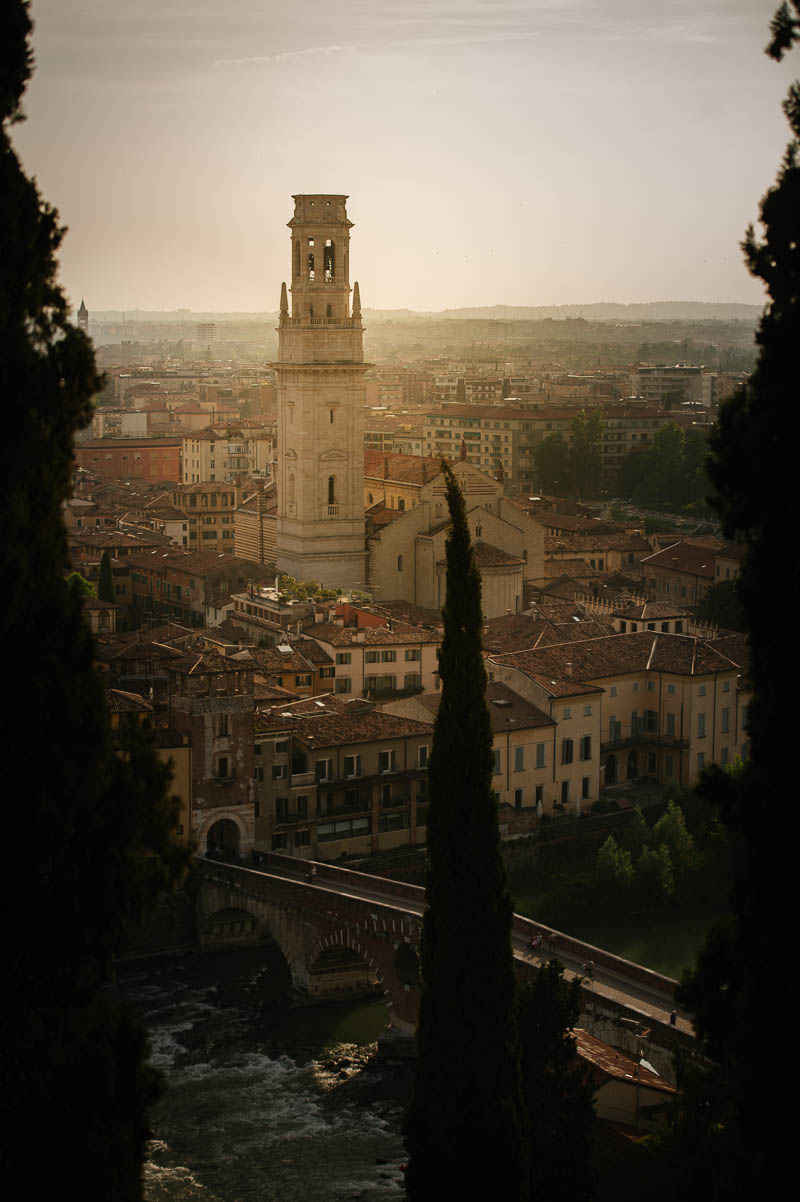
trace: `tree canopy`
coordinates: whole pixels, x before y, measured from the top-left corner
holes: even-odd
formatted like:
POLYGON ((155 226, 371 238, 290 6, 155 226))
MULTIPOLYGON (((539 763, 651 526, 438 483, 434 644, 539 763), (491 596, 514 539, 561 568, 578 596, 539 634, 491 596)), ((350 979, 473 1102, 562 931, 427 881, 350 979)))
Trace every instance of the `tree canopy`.
POLYGON ((22 92, 31 72, 29 5, 21 0, 7 0, 0 13, 0 396, 16 399, 14 440, 3 440, 0 476, 0 558, 6 590, 0 623, 8 678, 15 691, 4 722, 10 749, 4 777, 4 838, 7 850, 0 903, 5 987, 0 1056, 3 1068, 2 1164, 8 1180, 31 1179, 44 1197, 67 1193, 87 1200, 140 1198, 141 1166, 147 1131, 145 1105, 156 1080, 145 1065, 145 1041, 140 1025, 107 993, 110 965, 122 928, 176 872, 186 857, 169 838, 176 814, 165 793, 167 773, 136 729, 112 733, 82 606, 82 590, 66 578, 70 567, 61 509, 71 490, 74 433, 90 420, 90 400, 99 384, 91 343, 70 321, 67 302, 56 280, 56 252, 63 236, 56 214, 25 175, 10 141, 10 127, 21 115, 22 92))
POLYGON ((447 539, 447 581, 439 664, 442 692, 429 764, 430 801, 427 828, 429 863, 421 955, 421 1002, 415 1094, 406 1116, 406 1139, 410 1157, 407 1174, 408 1196, 416 1202, 437 1202, 448 1196, 468 1201, 493 1197, 519 1202, 526 1197, 527 1159, 516 1025, 511 929, 512 907, 499 846, 498 811, 492 788, 492 731, 485 699, 486 676, 481 650, 481 581, 473 559, 463 497, 451 469, 443 463, 452 526, 447 539))

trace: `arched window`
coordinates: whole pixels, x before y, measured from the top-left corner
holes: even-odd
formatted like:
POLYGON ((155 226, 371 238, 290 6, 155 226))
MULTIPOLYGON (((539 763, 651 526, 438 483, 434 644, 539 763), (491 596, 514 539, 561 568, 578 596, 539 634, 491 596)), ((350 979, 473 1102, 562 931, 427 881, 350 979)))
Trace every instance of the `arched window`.
POLYGON ((328 239, 325 243, 324 250, 324 276, 325 282, 333 282, 335 274, 335 249, 332 240, 328 239))
POLYGON ((398 499, 398 511, 405 511, 405 501, 402 497, 398 499))
POLYGON ((300 257, 301 253, 300 248, 300 242, 297 238, 294 243, 294 276, 300 276, 300 257))
POLYGON ((332 475, 328 477, 328 505, 331 505, 335 504, 335 477, 332 475))
POLYGON ((328 318, 332 317, 332 305, 328 303, 327 307, 326 314, 328 318))

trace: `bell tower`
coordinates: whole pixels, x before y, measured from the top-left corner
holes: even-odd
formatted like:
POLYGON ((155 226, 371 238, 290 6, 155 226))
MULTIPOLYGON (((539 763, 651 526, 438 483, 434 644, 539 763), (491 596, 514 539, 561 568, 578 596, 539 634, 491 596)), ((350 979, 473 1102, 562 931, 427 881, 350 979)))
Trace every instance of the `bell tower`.
POLYGON ((303 580, 319 580, 325 585, 346 589, 363 586, 365 578, 365 537, 363 475, 363 414, 365 394, 361 312, 358 285, 353 286, 351 306, 349 275, 349 244, 351 224, 346 215, 346 195, 297 195, 291 222, 291 314, 285 282, 281 290, 277 372, 278 428, 276 565, 280 571, 303 580))

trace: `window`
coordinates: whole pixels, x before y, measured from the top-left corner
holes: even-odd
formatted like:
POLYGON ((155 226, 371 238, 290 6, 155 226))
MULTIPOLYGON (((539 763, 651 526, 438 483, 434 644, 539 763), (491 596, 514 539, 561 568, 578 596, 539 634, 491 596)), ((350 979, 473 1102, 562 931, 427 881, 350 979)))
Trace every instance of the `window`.
POLYGON ((592 707, 590 704, 584 706, 584 716, 592 716, 592 707))
POLYGON ((697 768, 698 772, 702 771, 704 766, 704 762, 705 756, 703 752, 697 753, 697 768))
POLYGON ((667 727, 666 732, 669 737, 674 737, 676 732, 676 717, 674 713, 668 713, 666 717, 667 719, 667 727))
POLYGON ((216 775, 217 779, 227 779, 229 776, 229 762, 227 756, 219 756, 217 762, 217 768, 216 775))
POLYGON ((580 743, 580 760, 585 761, 592 759, 591 740, 591 736, 588 735, 581 738, 580 743))
POLYGON ((397 654, 395 650, 383 650, 381 653, 381 662, 396 662, 397 654))
POLYGON ((590 795, 590 777, 582 777, 582 791, 581 795, 583 799, 587 799, 590 795))
POLYGON ((535 790, 535 802, 538 807, 543 804, 544 785, 536 785, 535 790))
POLYGON ((730 691, 730 681, 727 680, 723 682, 723 692, 727 693, 728 692, 730 691))
POLYGON ((729 757, 729 752, 727 747, 723 747, 721 750, 721 764, 723 767, 727 765, 729 757))
POLYGON ((571 707, 565 707, 562 712, 562 719, 567 720, 571 719, 571 707))
POLYGON ((397 571, 399 572, 403 570, 403 558, 402 554, 397 556, 397 571))
POLYGON ((514 802, 515 808, 522 808, 523 802, 523 791, 520 787, 514 790, 514 802))
POLYGON ((656 691, 656 683, 652 680, 648 680, 647 685, 648 691, 656 691))
POLYGON ((706 685, 700 685, 698 691, 698 696, 702 697, 706 696, 706 685))
POLYGON ((297 831, 295 835, 295 846, 310 846, 311 839, 310 838, 310 831, 308 829, 301 831, 297 831))
POLYGON ((288 818, 288 797, 280 797, 275 799, 275 817, 276 821, 286 821, 288 818))
POLYGON ((351 693, 352 687, 352 679, 349 677, 337 677, 335 683, 335 694, 347 694, 351 693))
POLYGON ((359 754, 344 755, 344 774, 345 778, 361 777, 361 758, 359 754))
POLYGON ((524 747, 519 746, 514 748, 514 771, 516 772, 524 770, 524 747))
POLYGON ((705 737, 706 731, 706 716, 704 711, 697 714, 697 734, 698 738, 705 737))
POLYGON ((345 652, 341 653, 336 653, 335 662, 338 665, 345 665, 351 663, 352 656, 350 652, 345 652))
POLYGON ((295 686, 297 687, 310 686, 312 682, 312 678, 311 674, 295 674, 295 686))
POLYGON ((280 740, 275 742, 274 747, 275 754, 285 754, 288 750, 288 740, 280 740))
POLYGON ((674 774, 673 763, 673 757, 670 755, 666 755, 664 761, 665 777, 671 778, 674 774))
POLYGON ((650 775, 655 775, 657 771, 657 757, 655 752, 649 752, 647 758, 647 770, 650 775))
POLYGON ((320 842, 368 835, 370 830, 370 818, 367 816, 340 821, 319 824, 317 833, 317 837, 320 842))
POLYGON ((392 788, 391 784, 386 784, 381 786, 381 801, 383 804, 390 803, 392 798, 392 788))
POLYGON ((273 834, 272 839, 272 851, 279 851, 286 850, 287 846, 287 836, 285 832, 273 834))
POLYGON ((315 762, 315 779, 319 782, 326 781, 332 779, 332 761, 329 759, 322 759, 315 762))
POLYGON ((429 745, 420 745, 417 750, 418 768, 427 768, 428 765, 429 745))
POLYGON ((500 775, 502 771, 501 762, 501 750, 495 748, 493 751, 493 775, 500 775))
POLYGON ((365 663, 376 663, 380 661, 380 652, 376 650, 369 650, 365 652, 365 663))
POLYGON ((284 779, 287 774, 286 764, 274 764, 272 767, 272 780, 284 779))
POLYGON ((227 714, 219 714, 217 720, 217 733, 218 737, 227 737, 229 733, 229 720, 227 714))
POLYGON ((564 780, 561 784, 561 804, 565 805, 569 803, 569 782, 564 780))
POLYGON ((633 682, 633 683, 632 689, 633 693, 638 693, 640 688, 638 681, 633 682))
POLYGON ((563 739, 561 747, 562 752, 561 757, 561 763, 565 764, 573 763, 574 753, 573 739, 563 739))
POLYGON ((380 773, 387 773, 396 771, 396 754, 394 750, 379 751, 378 762, 378 769, 380 773))
POLYGON ((417 783, 417 800, 427 800, 428 796, 428 778, 421 778, 417 783))
POLYGON ((722 709, 722 713, 721 715, 722 721, 721 729, 722 733, 728 733, 730 730, 730 708, 726 707, 722 709))
POLYGON ((615 686, 611 686, 610 691, 610 697, 615 698, 617 695, 617 687, 615 686))
POLYGON ((667 694, 671 696, 675 696, 676 689, 674 684, 667 684, 667 694))
POLYGON ((421 690, 421 676, 418 674, 404 674, 404 690, 421 690))
POLYGON ((545 743, 537 743, 535 751, 535 764, 536 768, 541 768, 545 767, 545 743))
POLYGON ((405 661, 419 661, 421 657, 421 649, 411 648, 405 650, 405 661))

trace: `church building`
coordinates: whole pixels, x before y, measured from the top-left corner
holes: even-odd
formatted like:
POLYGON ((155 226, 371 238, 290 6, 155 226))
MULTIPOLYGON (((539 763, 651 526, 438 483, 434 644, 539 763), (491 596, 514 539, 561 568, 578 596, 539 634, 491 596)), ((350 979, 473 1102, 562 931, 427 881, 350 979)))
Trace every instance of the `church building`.
MULTIPOLYGON (((431 459, 422 459, 418 489, 407 507, 390 512, 365 498, 363 421, 366 395, 362 321, 358 282, 350 287, 349 242, 352 223, 347 216, 345 195, 298 194, 291 222, 291 288, 281 287, 277 370, 278 434, 275 510, 262 498, 260 547, 273 547, 279 572, 346 591, 366 588, 380 602, 403 599, 423 608, 440 608, 444 600, 445 541, 449 525, 444 478, 431 459)), ((463 460, 452 465, 464 493, 477 564, 482 577, 484 616, 494 617, 523 608, 524 580, 541 577, 544 554, 544 529, 504 495, 503 484, 463 460)))

